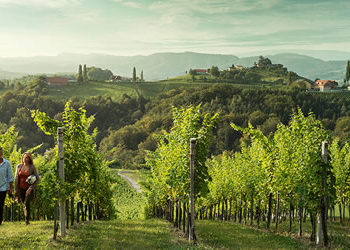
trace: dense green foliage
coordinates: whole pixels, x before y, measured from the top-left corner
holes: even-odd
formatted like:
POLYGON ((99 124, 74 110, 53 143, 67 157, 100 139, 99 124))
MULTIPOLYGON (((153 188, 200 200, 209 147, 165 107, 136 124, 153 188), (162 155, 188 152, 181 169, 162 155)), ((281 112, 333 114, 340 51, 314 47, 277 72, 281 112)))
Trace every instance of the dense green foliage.
POLYGON ((341 206, 343 206, 343 215, 340 210, 340 218, 345 217, 345 203, 348 203, 350 198, 350 151, 349 140, 342 146, 339 145, 339 138, 335 138, 333 142, 330 147, 330 152, 331 164, 333 168, 332 170, 335 177, 335 186, 337 202, 341 206))
MULTIPOLYGON (((261 220, 266 221, 266 226, 269 230, 274 212, 275 231, 277 231, 279 220, 284 220, 289 213, 290 233, 292 229, 295 208, 299 209, 299 236, 302 236, 302 223, 309 214, 312 227, 310 239, 315 242, 316 236, 316 216, 325 216, 324 210, 333 208, 335 199, 343 203, 347 200, 348 180, 348 144, 345 144, 341 154, 337 139, 332 146, 332 155, 337 154, 332 160, 333 166, 326 162, 321 154, 321 146, 323 142, 330 140, 330 134, 316 118, 312 113, 305 117, 300 108, 293 115, 288 125, 278 124, 276 131, 268 137, 249 123, 246 129, 231 123, 232 127, 248 136, 242 142, 241 152, 224 152, 222 156, 213 158, 208 161, 206 168, 198 162, 205 160, 206 156, 199 146, 196 157, 196 171, 195 190, 197 217, 202 218, 229 220, 234 217, 241 223, 247 223, 247 216, 251 226, 255 220, 259 226, 261 220), (203 176, 201 172, 204 168, 209 173, 202 179, 197 179, 203 176), (200 188, 204 184, 209 186, 209 193, 200 188)), ((189 157, 188 146, 189 139, 193 137, 201 139, 202 135, 193 136, 192 130, 199 131, 206 127, 196 128, 197 121, 203 121, 203 125, 207 124, 208 128, 212 126, 204 118, 196 120, 191 114, 194 108, 175 110, 174 119, 174 125, 160 142, 155 152, 150 153, 146 161, 152 172, 149 199, 149 206, 153 208, 155 216, 163 215, 177 227, 181 227, 182 205, 183 203, 183 232, 189 233, 185 229, 185 213, 189 195, 189 157)), ((207 138, 204 142, 208 148, 210 142, 207 138)), ((215 115, 211 120, 215 121, 215 115)))
MULTIPOLYGON (((104 70, 100 68, 96 67, 88 67, 87 70, 87 76, 88 80, 97 81, 105 81, 110 80, 113 75, 113 74, 110 70, 106 69, 104 70)), ((82 76, 84 80, 84 76, 82 74, 82 76)))
POLYGON ((136 167, 143 163, 143 150, 155 150, 155 140, 151 133, 159 133, 161 129, 169 130, 172 124, 170 112, 171 104, 177 107, 202 104, 203 111, 210 113, 220 112, 221 118, 217 127, 213 132, 216 138, 210 146, 210 153, 215 155, 227 150, 239 151, 240 147, 240 140, 242 136, 239 132, 235 132, 230 126, 230 121, 245 128, 249 121, 266 135, 276 130, 278 123, 288 124, 293 111, 300 107, 304 113, 313 112, 318 120, 322 122, 327 129, 333 130, 335 135, 341 135, 341 138, 347 138, 350 132, 347 117, 350 106, 350 97, 349 93, 339 94, 332 94, 310 93, 298 90, 283 90, 261 89, 239 89, 229 85, 214 85, 197 88, 174 90, 151 100, 146 105, 145 114, 135 123, 120 130, 110 131, 109 136, 103 139, 101 143, 101 150, 116 148, 115 154, 111 154, 111 157, 120 159, 118 165, 128 167, 132 165, 136 167), (125 142, 126 134, 131 135, 127 143, 125 142), (139 157, 132 158, 128 156, 136 153, 139 157))
MULTIPOLYGON (((52 218, 55 201, 58 199, 65 200, 69 197, 74 198, 86 204, 91 203, 98 204, 98 210, 96 213, 99 218, 108 218, 114 216, 114 207, 112 203, 112 192, 110 188, 111 180, 107 163, 98 152, 94 140, 96 132, 91 135, 87 132, 94 118, 93 116, 87 117, 86 111, 82 108, 75 110, 68 101, 62 114, 62 120, 56 120, 52 119, 45 113, 37 110, 32 112, 33 119, 43 131, 48 135, 56 136, 58 126, 64 127, 65 175, 65 183, 63 184, 58 176, 56 163, 58 158, 57 147, 47 150, 44 155, 34 155, 34 162, 41 176, 41 180, 36 191, 36 198, 33 204, 33 209, 36 213, 36 218, 52 218)), ((2 129, 2 133, 0 137, 0 145, 4 150, 4 157, 10 160, 14 172, 17 164, 21 163, 21 154, 24 150, 18 148, 17 144, 18 134, 13 126, 7 129, 2 129)), ((8 208, 14 201, 8 198, 6 204, 8 208)), ((41 145, 34 148, 25 150, 31 152, 41 147, 41 145)))
POLYGON ((312 81, 301 76, 289 70, 281 64, 273 64, 269 58, 265 58, 261 56, 258 61, 258 63, 256 63, 251 67, 244 67, 240 65, 233 65, 230 68, 219 71, 218 66, 212 66, 209 70, 210 75, 206 74, 198 76, 196 76, 196 71, 190 69, 189 74, 193 81, 217 82, 226 83, 233 83, 245 85, 250 85, 263 86, 261 85, 277 86, 281 87, 287 85, 291 85, 294 81, 298 81, 302 80, 309 84, 305 89, 309 89, 311 85, 310 84, 312 81))
MULTIPOLYGON (((85 106, 87 115, 95 115, 95 119, 92 124, 91 129, 98 128, 96 140, 100 150, 108 154, 109 158, 115 160, 115 165, 121 167, 140 167, 144 162, 144 150, 154 150, 157 142, 151 134, 158 133, 163 129, 167 130, 173 125, 170 113, 172 105, 177 107, 202 104, 203 111, 211 113, 221 112, 221 119, 217 127, 213 132, 217 139, 210 145, 210 153, 215 155, 227 150, 239 151, 241 134, 230 127, 230 121, 245 128, 249 120, 254 127, 258 127, 266 135, 276 130, 277 122, 287 124, 293 111, 300 107, 304 113, 312 111, 323 124, 341 138, 342 142, 347 140, 350 133, 349 111, 350 103, 349 93, 309 93, 297 89, 291 90, 260 88, 238 88, 232 85, 224 84, 204 84, 198 87, 183 88, 174 90, 152 97, 152 90, 157 94, 171 87, 164 83, 152 84, 148 83, 138 84, 139 89, 123 89, 123 86, 118 86, 114 91, 121 96, 116 100, 101 96, 85 99, 72 99, 73 107, 85 106), (123 95, 121 91, 126 91, 129 95, 123 95), (110 153, 111 148, 115 150, 110 153)), ((39 152, 43 152, 54 145, 53 139, 44 135, 31 119, 30 110, 37 109, 46 113, 51 117, 59 118, 64 107, 64 103, 61 99, 65 94, 56 99, 48 98, 45 92, 64 91, 56 88, 42 86, 37 82, 33 82, 16 90, 9 91, 2 95, 0 101, 0 126, 4 128, 14 125, 19 133, 18 146, 25 149, 44 143, 39 152)), ((98 84, 88 83, 79 92, 88 91, 90 87, 96 94, 98 84)), ((78 90, 74 90, 68 85, 68 90, 78 94, 78 90)), ((174 83, 171 88, 184 85, 174 83)))
MULTIPOLYGON (((62 116, 62 120, 56 120, 51 118, 45 113, 37 110, 32 112, 32 116, 35 122, 45 134, 53 136, 57 139, 57 128, 61 126, 64 130, 65 181, 64 185, 56 178, 51 179, 52 184, 47 186, 47 189, 60 191, 60 199, 64 200, 70 197, 72 198, 77 197, 85 203, 90 202, 97 204, 101 207, 99 217, 109 217, 113 216, 112 192, 110 188, 111 181, 109 172, 107 168, 107 164, 97 150, 95 142, 96 130, 91 136, 88 131, 94 119, 94 116, 86 117, 86 109, 80 108, 76 110, 72 107, 70 102, 67 102, 62 116)), ((55 193, 48 193, 44 186, 43 193, 55 198, 55 193)), ((54 172, 55 164, 48 164, 51 168, 51 172, 54 172)), ((57 153, 53 160, 57 159, 57 153)), ((51 175, 47 178, 54 177, 54 175, 51 175)))
POLYGON ((195 171, 196 195, 199 196, 207 192, 207 187, 208 171, 205 164, 208 152, 212 129, 218 119, 218 115, 211 116, 208 114, 202 114, 200 106, 179 109, 175 108, 172 109, 173 119, 174 124, 169 133, 165 131, 160 135, 160 141, 157 148, 154 152, 149 152, 146 159, 147 166, 151 169, 152 175, 150 182, 149 206, 165 206, 168 200, 185 200, 189 199, 190 176, 189 165, 189 155, 190 151, 189 144, 190 138, 197 138, 196 147, 195 171))
POLYGON ((234 128, 241 131, 250 136, 251 142, 248 146, 243 143, 241 152, 231 156, 226 152, 219 158, 214 158, 209 162, 212 181, 210 185, 210 200, 212 204, 227 200, 249 202, 251 206, 258 204, 262 206, 269 204, 269 194, 272 193, 276 197, 277 192, 281 209, 292 207, 307 207, 311 213, 320 213, 320 200, 325 194, 332 205, 334 194, 334 188, 333 177, 330 166, 324 164, 321 155, 321 147, 322 141, 330 139, 322 125, 313 115, 304 116, 299 109, 298 114, 294 114, 288 126, 280 124, 273 136, 266 138, 260 130, 254 130, 250 125, 248 129, 244 129, 232 124, 234 128), (327 187, 323 186, 323 179, 326 179, 327 187))

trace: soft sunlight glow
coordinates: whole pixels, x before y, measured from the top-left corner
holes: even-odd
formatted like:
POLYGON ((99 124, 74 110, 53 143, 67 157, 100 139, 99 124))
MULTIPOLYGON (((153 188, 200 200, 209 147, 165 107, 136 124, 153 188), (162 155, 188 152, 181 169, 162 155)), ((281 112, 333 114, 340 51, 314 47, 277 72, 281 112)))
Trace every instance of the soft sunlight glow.
POLYGON ((349 16, 345 10, 349 9, 350 2, 337 0, 333 1, 315 1, 311 0, 296 2, 284 0, 189 0, 142 0, 138 1, 128 0, 105 0, 101 1, 85 0, 0 0, 0 20, 2 28, 0 34, 0 57, 12 57, 46 55, 56 55, 62 53, 101 53, 115 55, 147 55, 159 52, 178 52, 189 51, 209 53, 236 54, 247 54, 260 51, 335 50, 350 51, 349 16))

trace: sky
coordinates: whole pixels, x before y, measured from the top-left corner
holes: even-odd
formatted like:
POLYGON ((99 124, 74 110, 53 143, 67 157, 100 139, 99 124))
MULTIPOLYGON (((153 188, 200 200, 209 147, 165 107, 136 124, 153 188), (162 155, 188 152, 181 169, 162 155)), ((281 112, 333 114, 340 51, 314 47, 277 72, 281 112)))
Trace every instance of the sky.
POLYGON ((127 56, 136 55, 147 55, 160 52, 182 52, 186 51, 240 55, 266 51, 325 50, 332 50, 350 52, 350 1, 346 0, 160 0, 5 0, 0 0, 0 57, 56 55, 64 53, 74 53, 89 54, 96 53, 127 56))

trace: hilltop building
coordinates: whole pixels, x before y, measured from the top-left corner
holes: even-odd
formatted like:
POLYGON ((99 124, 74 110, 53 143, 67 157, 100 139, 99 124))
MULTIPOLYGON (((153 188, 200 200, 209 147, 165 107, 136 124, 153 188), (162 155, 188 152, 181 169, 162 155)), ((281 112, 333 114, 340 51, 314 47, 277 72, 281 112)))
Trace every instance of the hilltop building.
POLYGON ((110 82, 125 82, 132 81, 132 78, 128 77, 124 77, 119 75, 113 75, 109 81, 110 82))
POLYGON ((200 75, 207 75, 209 73, 208 70, 209 69, 193 69, 193 72, 195 72, 195 74, 200 75))
POLYGON ((69 83, 69 79, 64 77, 46 77, 46 81, 49 86, 67 86, 69 83))
POLYGON ((334 89, 338 87, 338 83, 336 81, 332 80, 317 80, 313 85, 313 89, 322 91, 334 89))
POLYGON ((228 71, 243 70, 244 68, 244 66, 240 65, 236 65, 232 64, 232 66, 228 68, 227 67, 227 71, 228 71))

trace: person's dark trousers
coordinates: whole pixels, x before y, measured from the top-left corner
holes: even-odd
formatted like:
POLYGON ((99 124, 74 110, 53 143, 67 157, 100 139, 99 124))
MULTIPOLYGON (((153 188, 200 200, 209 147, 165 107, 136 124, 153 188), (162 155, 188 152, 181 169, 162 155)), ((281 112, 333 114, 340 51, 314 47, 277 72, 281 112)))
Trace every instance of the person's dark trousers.
POLYGON ((2 224, 3 218, 3 212, 4 202, 6 197, 7 191, 0 191, 0 225, 2 224))

